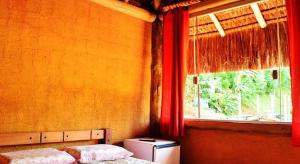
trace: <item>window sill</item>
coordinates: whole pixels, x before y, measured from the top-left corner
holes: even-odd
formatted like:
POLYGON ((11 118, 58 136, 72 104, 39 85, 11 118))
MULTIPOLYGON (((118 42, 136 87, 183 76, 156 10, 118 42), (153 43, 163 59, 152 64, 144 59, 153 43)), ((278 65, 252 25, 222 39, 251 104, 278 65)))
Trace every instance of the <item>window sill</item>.
POLYGON ((279 122, 281 123, 273 122, 258 122, 240 121, 214 120, 192 119, 185 119, 185 125, 186 129, 197 129, 201 130, 226 131, 236 132, 243 133, 250 133, 261 134, 276 135, 291 136, 291 123, 287 123, 279 122))

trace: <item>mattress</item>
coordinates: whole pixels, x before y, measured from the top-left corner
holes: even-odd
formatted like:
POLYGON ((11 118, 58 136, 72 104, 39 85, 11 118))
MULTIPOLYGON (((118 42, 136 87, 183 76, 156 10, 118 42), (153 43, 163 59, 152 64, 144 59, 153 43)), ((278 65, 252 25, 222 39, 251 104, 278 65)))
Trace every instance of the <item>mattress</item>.
POLYGON ((154 162, 153 162, 139 159, 131 157, 129 157, 125 159, 121 159, 112 161, 106 161, 98 162, 88 163, 91 164, 159 164, 154 162))

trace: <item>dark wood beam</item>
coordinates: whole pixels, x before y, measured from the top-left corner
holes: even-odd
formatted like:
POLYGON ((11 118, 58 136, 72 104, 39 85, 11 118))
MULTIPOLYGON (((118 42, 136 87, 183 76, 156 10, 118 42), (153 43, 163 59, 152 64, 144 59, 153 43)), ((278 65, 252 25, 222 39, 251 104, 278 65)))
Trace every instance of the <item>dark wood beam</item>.
POLYGON ((89 0, 97 4, 101 5, 105 7, 131 16, 145 21, 150 22, 152 23, 155 19, 156 18, 155 14, 152 13, 144 9, 128 4, 128 3, 117 0, 89 0))
POLYGON ((150 104, 150 129, 151 136, 155 137, 159 137, 160 135, 160 122, 161 110, 162 88, 162 56, 163 32, 162 21, 157 17, 155 21, 152 24, 152 54, 151 75, 151 83, 150 104))
POLYGON ((154 0, 153 5, 153 6, 156 11, 160 9, 161 5, 161 0, 154 0))

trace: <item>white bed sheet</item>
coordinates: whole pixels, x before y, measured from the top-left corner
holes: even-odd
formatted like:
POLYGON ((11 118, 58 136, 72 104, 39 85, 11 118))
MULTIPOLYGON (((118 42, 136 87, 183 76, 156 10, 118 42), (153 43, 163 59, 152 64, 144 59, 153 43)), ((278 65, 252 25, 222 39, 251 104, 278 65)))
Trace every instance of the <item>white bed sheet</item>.
POLYGON ((87 163, 90 164, 160 164, 158 163, 157 163, 149 161, 139 159, 131 157, 129 157, 125 159, 121 159, 112 161, 107 161, 97 162, 87 163))

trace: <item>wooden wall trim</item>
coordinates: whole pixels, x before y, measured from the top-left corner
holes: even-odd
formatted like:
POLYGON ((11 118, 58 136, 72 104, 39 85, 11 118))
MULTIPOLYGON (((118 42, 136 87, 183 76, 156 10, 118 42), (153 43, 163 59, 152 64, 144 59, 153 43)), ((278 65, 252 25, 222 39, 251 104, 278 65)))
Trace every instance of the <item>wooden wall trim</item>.
POLYGON ((24 145, 35 144, 40 143, 41 134, 39 133, 6 133, 4 134, 0 134, 0 146, 17 145, 24 145))
POLYGON ((104 139, 105 137, 104 142, 106 144, 111 144, 112 136, 111 132, 112 133, 111 129, 107 128, 106 127, 105 132, 104 139))
POLYGON ((143 20, 147 22, 151 22, 152 23, 155 19, 156 17, 157 16, 148 11, 134 6, 124 2, 116 0, 91 0, 91 1, 101 5, 108 8, 128 15, 143 20))
POLYGON ((96 130, 92 130, 72 131, 68 131, 46 132, 35 132, 13 133, 6 133, 0 134, 0 146, 25 145, 37 144, 50 143, 60 143, 72 141, 80 141, 99 140, 101 144, 102 143, 106 144, 110 144, 111 138, 111 130, 107 128, 106 129, 96 130))
POLYGON ((85 130, 87 131, 65 131, 64 134, 64 141, 79 141, 90 140, 91 138, 91 131, 89 130, 85 130))
POLYGON ((243 133, 264 134, 270 135, 274 135, 291 136, 291 124, 289 123, 277 123, 257 122, 244 122, 224 121, 205 120, 195 119, 186 119, 185 122, 185 127, 188 129, 193 129, 217 131, 229 131, 243 133))
POLYGON ((91 135, 91 139, 101 139, 105 138, 104 133, 106 133, 102 130, 92 130, 91 135))
POLYGON ((64 133, 62 132, 42 132, 41 135, 41 143, 50 143, 63 142, 63 137, 64 133))

